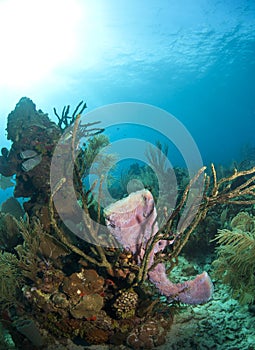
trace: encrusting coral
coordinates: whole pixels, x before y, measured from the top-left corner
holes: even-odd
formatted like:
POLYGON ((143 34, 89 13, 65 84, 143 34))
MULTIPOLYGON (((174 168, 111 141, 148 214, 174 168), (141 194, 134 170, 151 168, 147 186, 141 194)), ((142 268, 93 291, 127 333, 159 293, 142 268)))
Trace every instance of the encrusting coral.
MULTIPOLYGON (((207 214, 208 210, 218 204, 250 204, 255 202, 254 182, 255 178, 255 168, 234 172, 218 181, 215 167, 211 166, 211 176, 206 175, 204 166, 178 194, 177 204, 163 224, 158 215, 164 213, 164 207, 156 211, 153 194, 148 190, 141 190, 104 208, 104 218, 102 202, 104 178, 101 167, 112 167, 115 158, 100 151, 110 143, 107 137, 101 134, 103 130, 95 126, 98 122, 83 124, 77 110, 86 108, 86 104, 79 104, 70 118, 69 107, 64 108, 61 116, 54 111, 58 118, 58 125, 53 122, 27 98, 22 98, 8 117, 7 133, 12 143, 10 151, 3 153, 0 159, 0 172, 5 176, 17 175, 14 195, 30 198, 24 205, 26 213, 23 220, 12 219, 19 239, 7 247, 4 231, 0 262, 2 274, 0 281, 1 293, 0 308, 3 326, 9 331, 17 348, 31 350, 35 341, 29 332, 34 326, 40 335, 40 345, 43 349, 57 342, 65 345, 68 338, 83 345, 110 343, 117 346, 124 345, 134 349, 153 349, 164 343, 166 334, 173 321, 173 316, 180 302, 194 304, 207 302, 212 295, 212 285, 206 271, 192 280, 174 284, 169 274, 178 263, 178 257, 192 233, 207 214), (75 227, 83 228, 77 236, 62 223, 55 205, 57 197, 62 200, 60 193, 63 188, 67 191, 64 195, 69 196, 68 175, 71 171, 77 208, 81 209, 83 222, 74 222, 75 227), (191 208, 196 207, 196 215, 191 219, 184 209, 190 189, 202 176, 205 181, 201 198, 194 198, 191 208), (51 162, 61 136, 59 161, 67 172, 61 175, 57 167, 53 169, 55 177, 51 188, 49 179, 51 162), (86 180, 92 163, 95 180, 90 186, 86 180), (104 225, 106 236, 99 237, 99 224, 104 225), (85 143, 77 150, 78 140, 82 137, 85 143), (71 154, 67 155, 68 140, 71 140, 71 154), (106 240, 112 244, 97 244, 106 240), (72 132, 66 128, 71 122, 72 132), (179 225, 181 215, 184 220, 179 225), (164 299, 160 294, 167 295, 164 299), (99 162, 94 161, 95 156, 99 162)), ((72 202, 63 207, 67 213, 73 210, 72 202)), ((159 166, 161 157, 150 160, 159 166)), ((245 231, 252 227, 246 224, 245 231)), ((159 144, 159 151, 165 151, 159 144)))

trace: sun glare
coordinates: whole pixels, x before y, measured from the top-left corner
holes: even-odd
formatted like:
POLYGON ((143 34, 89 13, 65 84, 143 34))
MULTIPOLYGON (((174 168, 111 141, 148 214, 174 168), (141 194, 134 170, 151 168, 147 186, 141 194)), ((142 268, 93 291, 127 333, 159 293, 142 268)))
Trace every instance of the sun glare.
POLYGON ((25 87, 44 79, 51 74, 53 70, 69 63, 74 56, 77 49, 77 30, 81 16, 80 4, 75 0, 13 0, 0 0, 0 45, 1 49, 0 62, 0 86, 17 87, 25 87))

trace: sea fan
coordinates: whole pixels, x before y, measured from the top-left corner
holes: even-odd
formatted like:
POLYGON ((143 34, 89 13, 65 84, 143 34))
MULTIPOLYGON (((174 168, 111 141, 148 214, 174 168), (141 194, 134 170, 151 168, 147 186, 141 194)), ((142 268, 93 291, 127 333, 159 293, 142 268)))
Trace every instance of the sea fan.
POLYGON ((255 296, 255 267, 254 263, 255 259, 255 234, 253 229, 251 232, 240 230, 235 223, 240 219, 246 218, 249 223, 247 226, 251 227, 250 222, 253 218, 246 213, 239 213, 232 221, 231 225, 233 230, 226 230, 228 229, 219 230, 216 239, 219 245, 217 249, 218 259, 213 264, 215 268, 214 275, 224 283, 228 284, 230 286, 233 297, 236 297, 242 304, 254 302, 255 296))
POLYGON ((19 269, 17 257, 13 254, 8 252, 0 252, 0 268, 1 272, 0 277, 0 311, 2 311, 6 308, 16 304, 17 292, 20 287, 22 280, 22 276, 19 269))

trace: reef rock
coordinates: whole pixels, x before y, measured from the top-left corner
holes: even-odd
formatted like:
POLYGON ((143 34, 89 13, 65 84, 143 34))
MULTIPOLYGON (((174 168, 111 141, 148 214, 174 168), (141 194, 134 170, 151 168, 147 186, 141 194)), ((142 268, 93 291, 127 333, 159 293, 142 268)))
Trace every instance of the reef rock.
POLYGON ((46 203, 50 194, 50 187, 49 183, 51 158, 56 145, 61 135, 61 130, 56 124, 49 119, 48 114, 43 113, 41 110, 36 110, 36 107, 32 100, 24 96, 17 104, 14 110, 8 115, 7 130, 7 138, 13 142, 10 150, 2 149, 0 159, 0 173, 4 176, 11 176, 16 174, 16 185, 14 191, 14 197, 31 197, 31 199, 26 205, 25 209, 30 215, 33 214, 33 204, 46 203))

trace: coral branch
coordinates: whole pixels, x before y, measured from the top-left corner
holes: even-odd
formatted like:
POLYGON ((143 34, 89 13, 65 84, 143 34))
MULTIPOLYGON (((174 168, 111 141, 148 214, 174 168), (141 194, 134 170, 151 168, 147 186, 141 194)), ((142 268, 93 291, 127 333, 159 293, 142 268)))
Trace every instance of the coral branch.
MULTIPOLYGON (((111 265, 107 260, 104 253, 103 252, 101 247, 98 247, 98 248, 100 252, 101 261, 98 260, 85 253, 70 241, 64 233, 58 226, 57 222, 55 218, 54 211, 53 198, 53 194, 50 199, 49 205, 51 222, 53 226, 55 232, 62 243, 67 246, 70 250, 79 255, 83 258, 88 262, 92 263, 94 265, 102 267, 105 267, 110 274, 112 273, 112 269, 111 265)), ((88 227, 89 233, 94 228, 90 227, 92 226, 88 227)), ((56 189, 54 193, 58 192, 56 191, 56 189)))
POLYGON ((214 165, 212 165, 212 185, 210 176, 205 175, 204 190, 200 198, 195 198, 187 213, 183 213, 183 209, 187 200, 188 194, 191 188, 205 171, 205 167, 201 168, 185 189, 178 204, 164 225, 158 229, 157 216, 153 203, 153 199, 149 191, 139 191, 132 194, 128 197, 113 204, 105 209, 106 223, 110 231, 119 242, 127 249, 138 256, 138 262, 140 262, 140 268, 137 275, 136 284, 142 284, 148 275, 152 280, 164 294, 175 299, 191 303, 202 302, 210 297, 212 292, 212 285, 207 275, 203 274, 189 284, 181 285, 174 285, 168 280, 164 265, 161 263, 167 261, 169 264, 168 273, 178 262, 178 256, 187 242, 191 234, 205 217, 209 209, 216 204, 240 203, 251 204, 255 202, 255 193, 254 188, 255 174, 255 167, 249 170, 239 172, 235 170, 231 176, 222 179, 218 181, 216 171, 214 165), (198 291, 198 285, 203 289, 204 293, 196 298, 198 291), (239 179, 238 185, 234 187, 234 180, 239 179), (178 295, 174 298, 175 290, 178 295), (186 287, 188 291, 186 296, 186 287), (241 184, 239 180, 243 180, 241 184))
POLYGON ((156 211, 152 194, 147 190, 142 190, 131 194, 127 197, 111 205, 105 209, 106 221, 109 230, 125 249, 129 249, 134 255, 138 257, 138 263, 142 260, 142 267, 138 274, 138 282, 142 282, 147 276, 144 276, 145 270, 148 275, 150 281, 154 283, 161 293, 168 297, 171 300, 180 301, 191 304, 198 304, 206 302, 211 298, 213 291, 213 286, 209 277, 206 272, 196 277, 193 281, 188 281, 182 284, 174 284, 168 278, 166 272, 165 265, 161 263, 155 263, 154 258, 166 248, 169 242, 161 239, 157 236, 158 226, 156 220, 156 211), (157 244, 149 245, 150 238, 156 236, 157 244), (153 250, 149 249, 153 246, 153 250), (150 267, 156 265, 154 268, 150 267))
POLYGON ((86 103, 85 102, 84 104, 82 100, 76 107, 74 111, 70 117, 69 115, 70 109, 70 105, 64 106, 62 112, 61 117, 57 112, 57 111, 55 107, 53 109, 54 113, 58 120, 58 124, 59 128, 63 131, 68 127, 74 123, 78 115, 80 115, 87 107, 86 103), (80 108, 80 112, 79 110, 80 108))
MULTIPOLYGON (((251 168, 252 169, 242 171, 238 171, 235 168, 233 174, 228 177, 223 178, 217 182, 217 181, 213 184, 213 188, 211 192, 206 196, 207 202, 207 206, 210 207, 214 205, 219 203, 224 204, 228 203, 239 204, 255 204, 255 167, 251 168), (235 187, 232 187, 234 180, 241 180, 242 177, 245 180, 239 185, 235 187), (245 200, 239 198, 249 195, 254 198, 249 199, 245 200), (252 176, 246 180, 245 176, 252 176)), ((211 167, 213 174, 217 174, 216 173, 213 163, 211 167)))
MULTIPOLYGON (((198 224, 205 215, 206 209, 199 211, 194 221, 188 226, 188 230, 184 236, 182 231, 176 232, 177 223, 173 221, 178 215, 183 207, 186 201, 189 191, 191 187, 205 171, 206 167, 202 167, 195 176, 189 183, 184 191, 179 203, 173 211, 167 221, 158 231, 155 236, 151 236, 148 242, 145 250, 145 254, 138 277, 138 284, 145 279, 147 275, 148 263, 151 253, 158 242, 163 239, 170 241, 170 242, 174 240, 175 243, 173 252, 167 255, 164 259, 165 259, 171 262, 172 268, 176 265, 176 259, 179 254, 186 243, 190 235, 194 230, 198 224), (172 227, 175 225, 175 228, 172 227)), ((162 256, 156 256, 153 264, 149 269, 153 269, 158 263, 162 261, 162 256)))
MULTIPOLYGON (((91 242, 95 241, 98 234, 98 224, 93 222, 90 218, 88 204, 88 194, 84 192, 82 178, 82 174, 80 170, 76 161, 76 141, 80 119, 79 115, 75 121, 73 130, 71 147, 72 161, 74 173, 74 181, 77 194, 78 193, 82 203, 83 211, 83 219, 86 229, 86 234, 90 239, 91 242)), ((51 222, 53 226, 55 231, 59 238, 69 249, 82 257, 87 261, 97 266, 103 267, 107 270, 110 275, 112 275, 112 268, 111 264, 107 261, 106 255, 103 248, 97 245, 95 246, 97 253, 95 258, 85 253, 70 241, 64 233, 58 226, 57 222, 55 218, 53 201, 54 197, 57 193, 67 181, 64 177, 59 182, 55 187, 52 192, 49 203, 49 207, 51 222)), ((98 201, 100 202, 100 198, 103 178, 101 178, 99 188, 99 197, 98 201)), ((98 205, 98 216, 97 221, 100 221, 100 203, 98 205)), ((96 185, 95 182, 92 187, 96 185)), ((92 251, 95 253, 95 250, 92 251)))

